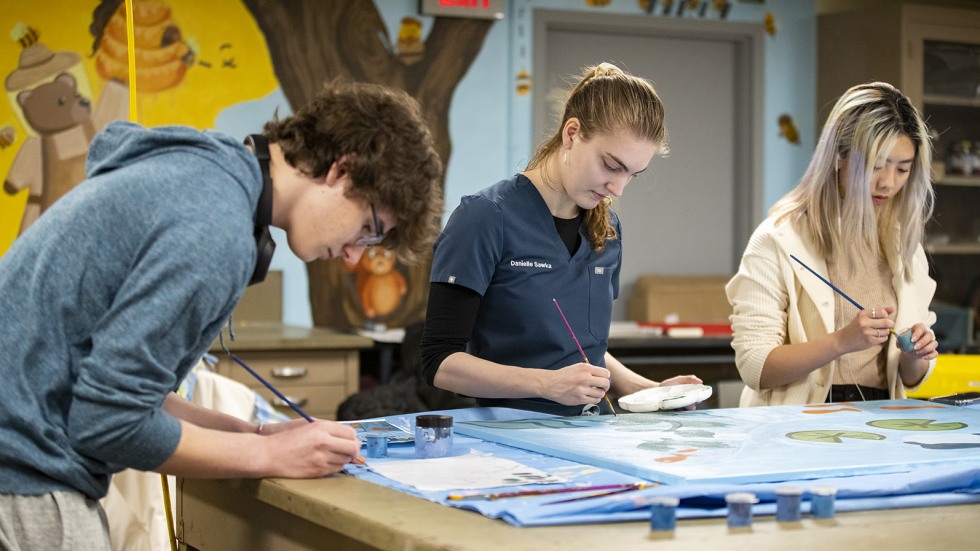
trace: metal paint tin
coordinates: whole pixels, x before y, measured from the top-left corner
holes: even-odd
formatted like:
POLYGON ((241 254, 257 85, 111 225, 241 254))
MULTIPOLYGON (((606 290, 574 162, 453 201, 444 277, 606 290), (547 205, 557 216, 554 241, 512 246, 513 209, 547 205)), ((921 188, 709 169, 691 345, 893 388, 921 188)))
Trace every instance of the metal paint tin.
POLYGON ((418 415, 416 419, 415 434, 415 456, 420 459, 444 457, 450 455, 453 443, 453 417, 448 415, 418 415))

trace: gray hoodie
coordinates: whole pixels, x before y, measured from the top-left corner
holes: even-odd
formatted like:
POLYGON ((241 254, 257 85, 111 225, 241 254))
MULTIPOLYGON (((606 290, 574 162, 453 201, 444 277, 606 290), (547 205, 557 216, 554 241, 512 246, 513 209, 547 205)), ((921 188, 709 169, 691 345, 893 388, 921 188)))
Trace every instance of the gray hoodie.
POLYGON ((12 246, 0 262, 0 493, 34 495, 57 491, 78 491, 96 499, 106 494, 111 474, 128 467, 152 471, 172 455, 182 434, 179 422, 161 409, 164 399, 211 344, 248 283, 256 258, 252 222, 262 182, 256 158, 239 142, 226 135, 183 127, 144 128, 130 123, 113 123, 95 138, 90 147, 87 179, 47 210, 12 246))

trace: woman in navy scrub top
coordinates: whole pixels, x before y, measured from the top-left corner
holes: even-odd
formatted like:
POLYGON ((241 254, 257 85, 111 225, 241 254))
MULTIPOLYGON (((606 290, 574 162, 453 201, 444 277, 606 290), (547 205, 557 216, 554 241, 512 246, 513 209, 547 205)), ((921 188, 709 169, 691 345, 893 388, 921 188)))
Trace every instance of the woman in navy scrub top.
POLYGON ((647 167, 653 155, 667 153, 663 106, 651 83, 607 63, 587 68, 567 100, 561 126, 555 134, 538 148, 525 171, 462 199, 435 245, 425 326, 421 344, 422 371, 430 385, 475 398, 480 406, 510 407, 562 415, 609 413, 604 395, 622 396, 662 384, 701 383, 699 378, 689 374, 658 383, 634 373, 606 352, 613 300, 618 296, 622 253, 620 220, 610 208, 612 197, 620 197, 629 182, 647 167), (553 300, 558 302, 589 360, 585 363, 553 300))

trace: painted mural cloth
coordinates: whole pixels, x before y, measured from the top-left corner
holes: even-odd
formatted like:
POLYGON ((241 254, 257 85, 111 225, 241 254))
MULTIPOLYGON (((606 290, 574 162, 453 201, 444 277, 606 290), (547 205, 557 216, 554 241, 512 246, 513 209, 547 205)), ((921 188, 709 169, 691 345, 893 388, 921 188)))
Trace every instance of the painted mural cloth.
POLYGON ((456 433, 614 470, 628 475, 673 485, 690 482, 707 483, 757 483, 907 471, 920 466, 980 465, 980 410, 913 400, 888 400, 882 401, 644 413, 587 417, 467 422, 457 424, 456 433))
MULTIPOLYGON (((564 418, 505 408, 478 408, 444 411, 455 419, 453 456, 477 453, 504 458, 568 480, 565 484, 531 484, 498 488, 505 491, 649 482, 653 479, 632 474, 637 466, 623 460, 610 461, 627 444, 609 438, 588 442, 576 439, 590 430, 613 432, 613 427, 635 427, 627 418, 639 415, 654 415, 675 421, 679 415, 687 427, 679 437, 689 441, 710 441, 707 432, 723 433, 721 426, 692 427, 686 417, 703 423, 742 424, 743 428, 788 422, 796 413, 797 423, 782 427, 782 435, 810 430, 835 431, 790 439, 811 446, 831 446, 890 442, 896 446, 948 454, 945 458, 914 461, 908 458, 876 471, 865 461, 875 454, 852 451, 854 470, 871 469, 875 474, 846 473, 848 461, 838 458, 841 473, 831 474, 829 469, 809 468, 809 479, 798 479, 792 460, 766 459, 788 476, 758 475, 770 481, 680 481, 651 488, 581 500, 565 501, 579 494, 548 495, 496 500, 449 500, 457 491, 422 492, 389 479, 365 467, 347 465, 347 472, 353 476, 445 505, 477 511, 490 518, 498 518, 516 526, 531 526, 637 521, 649 521, 649 499, 656 496, 679 496, 678 518, 723 517, 727 511, 723 495, 733 491, 753 491, 761 501, 752 507, 755 515, 775 515, 775 489, 789 480, 803 488, 829 485, 837 488, 836 510, 843 511, 980 503, 980 450, 973 439, 980 431, 980 407, 920 407, 935 405, 924 401, 905 400, 811 406, 807 410, 832 412, 803 414, 804 406, 782 406, 746 409, 706 410, 680 413, 624 414, 617 418, 598 416, 608 427, 564 428, 534 428, 535 421, 578 422, 584 418, 564 418), (554 445, 546 452, 533 450, 544 444, 526 443, 530 431, 542 430, 544 440, 563 439, 569 444, 554 445), (507 442, 485 440, 483 436, 467 436, 475 431, 521 433, 507 442), (866 423, 895 420, 905 429, 877 427, 866 423), (857 431, 883 435, 886 439, 856 438, 857 431), (818 417, 829 424, 819 428, 809 426, 818 417), (854 415, 848 422, 832 421, 845 413, 854 415), (739 415, 754 411, 751 422, 739 415), (955 422, 968 426, 954 429, 955 422)), ((691 461, 714 449, 723 472, 730 461, 720 454, 727 451, 733 464, 743 464, 731 449, 680 447, 676 425, 652 425, 660 432, 674 433, 669 449, 647 450, 654 457, 684 457, 688 459, 656 463, 658 469, 691 461)), ((388 458, 368 460, 371 465, 414 458, 412 445, 390 446, 388 458)), ((707 466, 690 462, 686 470, 670 469, 671 476, 691 476, 696 470, 716 477, 707 466)), ((718 441, 751 443, 754 438, 728 436, 718 441)), ((394 424, 411 423, 413 415, 390 417, 394 424)), ((808 494, 804 494, 801 510, 806 516, 810 506, 808 494)), ((633 433, 632 447, 646 440, 633 433)), ((742 475, 749 476, 749 469, 742 467, 742 475)))

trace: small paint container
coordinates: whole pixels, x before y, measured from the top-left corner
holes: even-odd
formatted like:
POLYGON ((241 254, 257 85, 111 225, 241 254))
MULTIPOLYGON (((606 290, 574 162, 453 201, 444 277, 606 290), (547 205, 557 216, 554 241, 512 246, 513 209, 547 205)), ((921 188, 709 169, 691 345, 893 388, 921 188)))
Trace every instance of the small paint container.
POLYGON ((835 497, 837 492, 836 488, 829 486, 815 486, 810 488, 809 492, 811 496, 811 515, 815 518, 826 519, 833 518, 835 514, 835 497))
POLYGON ((670 496, 660 496, 649 499, 651 510, 651 520, 650 522, 652 531, 673 531, 676 526, 676 509, 679 503, 679 498, 670 496))
POLYGON ((777 506, 776 513, 776 520, 779 522, 799 522, 801 517, 801 501, 803 492, 802 488, 794 486, 780 486, 775 489, 777 506))
POLYGON ((382 458, 387 457, 388 453, 387 439, 386 435, 376 434, 367 435, 366 440, 367 445, 366 452, 368 458, 382 458))
POLYGON ((725 498, 728 508, 727 522, 729 528, 733 528, 750 527, 752 523, 752 505, 759 501, 754 494, 746 492, 735 492, 726 494, 725 498))
POLYGON ((416 419, 415 434, 415 457, 421 459, 445 457, 451 453, 453 442, 453 417, 448 415, 418 415, 416 419))
POLYGON ((912 340, 912 334, 911 330, 907 330, 907 331, 901 334, 896 334, 896 339, 898 343, 901 350, 905 352, 913 352, 915 349, 915 344, 912 340))

